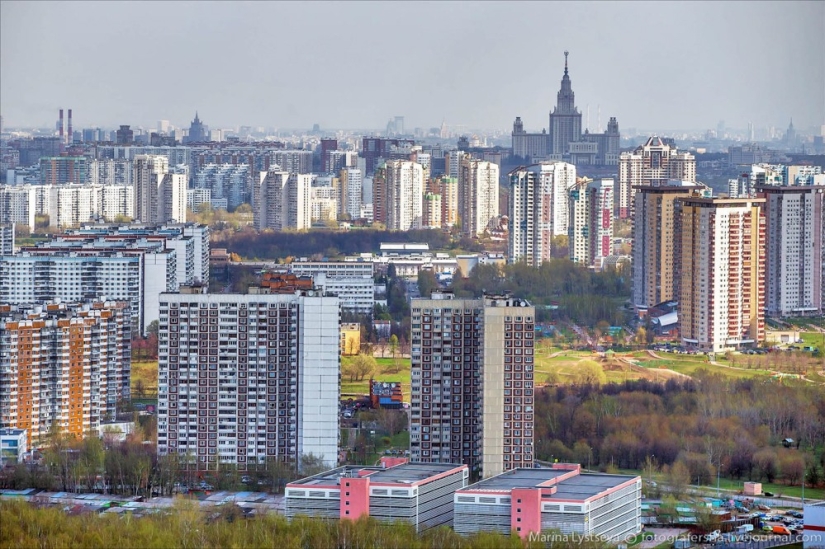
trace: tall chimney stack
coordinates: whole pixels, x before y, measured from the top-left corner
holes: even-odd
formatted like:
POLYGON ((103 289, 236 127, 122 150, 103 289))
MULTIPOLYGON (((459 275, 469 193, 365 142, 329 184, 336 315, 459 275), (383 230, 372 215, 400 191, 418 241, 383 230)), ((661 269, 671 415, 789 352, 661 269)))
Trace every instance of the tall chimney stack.
POLYGON ((59 109, 59 119, 58 130, 61 143, 63 143, 64 133, 64 119, 63 108, 59 109))
POLYGON ((72 145, 72 109, 68 109, 68 119, 67 136, 67 140, 69 145, 72 145))

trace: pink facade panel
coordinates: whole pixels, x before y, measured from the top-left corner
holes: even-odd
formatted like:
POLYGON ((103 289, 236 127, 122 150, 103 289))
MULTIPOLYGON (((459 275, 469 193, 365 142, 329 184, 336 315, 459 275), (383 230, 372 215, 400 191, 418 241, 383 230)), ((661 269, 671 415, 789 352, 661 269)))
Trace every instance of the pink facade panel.
POLYGON ((370 478, 342 478, 340 486, 340 519, 347 519, 356 520, 362 516, 369 516, 370 503, 369 498, 370 478))
POLYGON ((516 488, 511 491, 511 529, 514 531, 522 538, 528 537, 530 533, 541 533, 541 506, 542 490, 539 488, 516 488))

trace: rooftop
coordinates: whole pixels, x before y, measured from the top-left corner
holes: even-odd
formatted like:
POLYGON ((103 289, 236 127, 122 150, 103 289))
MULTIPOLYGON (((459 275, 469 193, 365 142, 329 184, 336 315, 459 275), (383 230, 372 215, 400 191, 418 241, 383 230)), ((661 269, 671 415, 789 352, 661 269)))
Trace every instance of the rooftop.
POLYGON ((521 468, 512 470, 469 486, 462 490, 473 491, 508 491, 519 488, 537 488, 555 486, 556 490, 555 494, 543 494, 544 499, 586 500, 637 478, 629 475, 593 474, 582 474, 570 469, 528 468, 521 468), (563 476, 568 476, 568 478, 558 479, 563 476))
POLYGON ((408 485, 423 481, 434 476, 464 467, 463 465, 457 464, 422 463, 406 463, 389 468, 358 466, 345 466, 334 469, 306 478, 294 481, 289 485, 311 486, 328 485, 337 485, 341 478, 361 478, 368 476, 372 482, 404 484, 408 485))

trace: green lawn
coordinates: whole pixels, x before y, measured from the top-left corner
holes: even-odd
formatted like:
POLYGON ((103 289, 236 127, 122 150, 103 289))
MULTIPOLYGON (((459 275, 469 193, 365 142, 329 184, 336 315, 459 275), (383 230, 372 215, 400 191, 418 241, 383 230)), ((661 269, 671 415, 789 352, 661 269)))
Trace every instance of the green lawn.
MULTIPOLYGON (((395 359, 391 358, 376 358, 378 368, 372 377, 376 380, 386 382, 401 382, 405 400, 409 400, 411 363, 410 358, 399 358, 395 359)), ((349 394, 369 394, 369 376, 365 376, 364 380, 356 381, 350 381, 349 377, 342 375, 341 386, 341 391, 342 395, 349 394)), ((353 360, 349 357, 342 357, 342 368, 347 361, 353 360)))
POLYGON ((815 348, 819 348, 821 351, 825 352, 825 334, 817 332, 801 332, 801 338, 803 341, 803 346, 811 346, 815 348))
POLYGON ((133 362, 131 365, 131 383, 132 395, 137 396, 136 388, 139 381, 142 382, 145 393, 157 393, 158 387, 158 361, 150 362, 133 362))

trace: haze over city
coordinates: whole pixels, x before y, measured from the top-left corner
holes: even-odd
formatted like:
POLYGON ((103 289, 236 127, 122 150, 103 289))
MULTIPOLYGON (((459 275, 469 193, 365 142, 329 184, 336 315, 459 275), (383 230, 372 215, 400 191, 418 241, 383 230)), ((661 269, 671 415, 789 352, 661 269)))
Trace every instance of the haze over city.
POLYGON ((580 110, 590 109, 590 130, 597 130, 599 108, 603 128, 609 116, 617 116, 624 127, 651 129, 710 129, 723 120, 728 127, 765 126, 786 127, 792 117, 797 128, 817 127, 825 121, 825 2, 698 3, 501 2, 420 2, 413 4, 373 2, 311 3, 276 2, 190 3, 118 2, 3 2, 0 6, 0 107, 6 127, 52 127, 57 107, 72 105, 77 125, 114 127, 122 123, 153 126, 159 118, 181 125, 191 120, 195 108, 215 127, 244 124, 280 128, 380 128, 394 115, 405 115, 407 127, 434 127, 444 123, 472 128, 508 129, 518 114, 531 132, 540 129, 555 98, 563 65, 563 51, 570 50, 570 73, 580 110))

